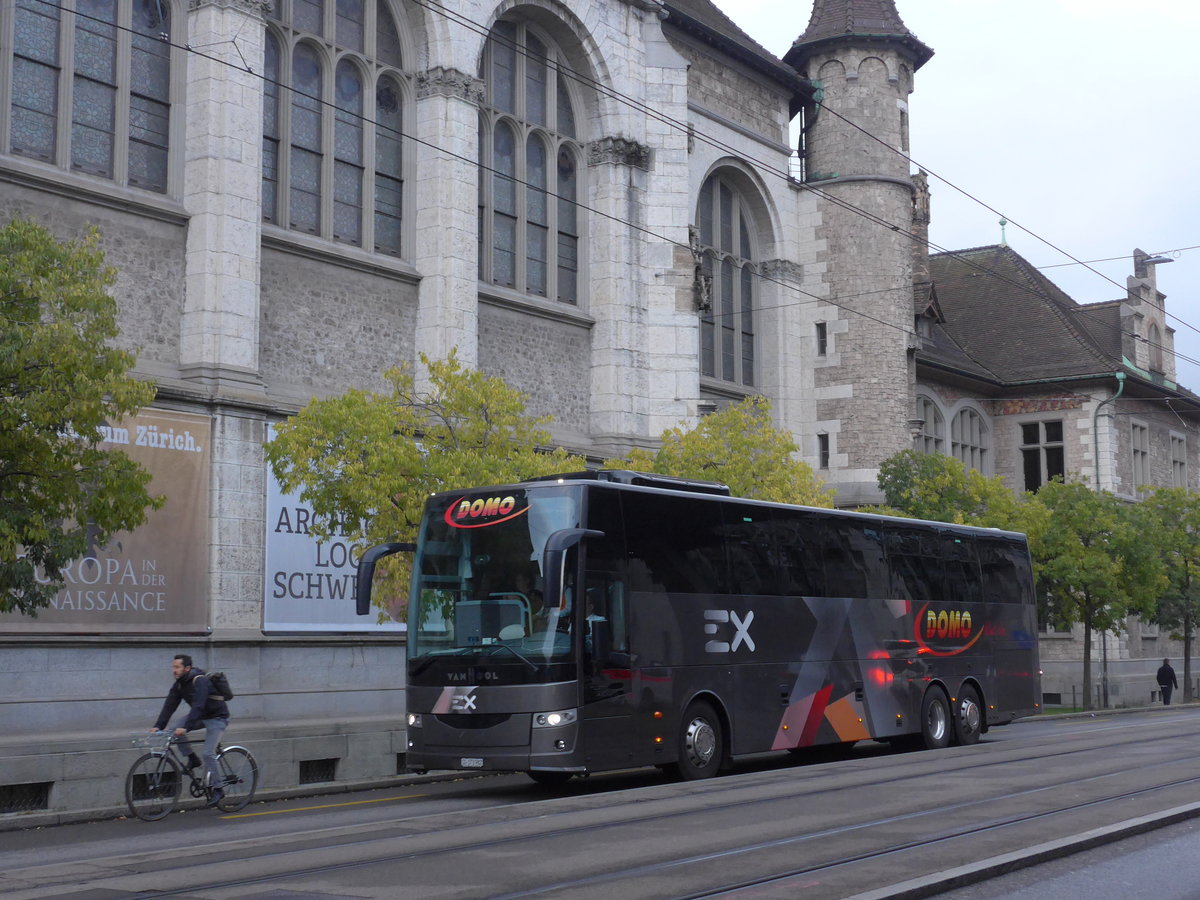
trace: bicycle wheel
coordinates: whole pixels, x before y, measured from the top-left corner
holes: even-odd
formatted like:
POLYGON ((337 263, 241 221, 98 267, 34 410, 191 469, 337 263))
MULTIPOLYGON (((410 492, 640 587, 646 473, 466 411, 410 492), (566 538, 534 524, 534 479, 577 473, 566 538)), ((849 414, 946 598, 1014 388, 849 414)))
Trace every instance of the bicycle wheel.
POLYGON ((246 748, 234 746, 222 750, 218 755, 218 768, 221 777, 219 786, 225 794, 218 804, 218 808, 227 812, 239 811, 251 802, 257 787, 258 771, 256 761, 246 748))
POLYGON ((182 785, 181 772, 177 761, 170 756, 148 753, 140 757, 129 770, 125 785, 127 805, 134 816, 145 821, 159 820, 171 813, 177 805, 182 785))

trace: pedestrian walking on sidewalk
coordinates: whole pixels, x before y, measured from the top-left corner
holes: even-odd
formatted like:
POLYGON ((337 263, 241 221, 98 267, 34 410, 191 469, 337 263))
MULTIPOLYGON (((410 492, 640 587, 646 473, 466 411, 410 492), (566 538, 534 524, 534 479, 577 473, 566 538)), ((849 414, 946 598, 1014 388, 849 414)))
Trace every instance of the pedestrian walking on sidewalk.
POLYGON ((1169 662, 1169 658, 1164 658, 1162 666, 1158 669, 1156 679, 1161 690, 1164 705, 1170 705, 1173 690, 1178 687, 1175 671, 1169 662))

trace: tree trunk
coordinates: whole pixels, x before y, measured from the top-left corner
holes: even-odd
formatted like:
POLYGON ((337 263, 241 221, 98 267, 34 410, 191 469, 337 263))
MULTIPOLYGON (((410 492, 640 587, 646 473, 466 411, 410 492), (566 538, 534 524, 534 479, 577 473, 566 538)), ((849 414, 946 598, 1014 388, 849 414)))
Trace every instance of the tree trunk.
POLYGON ((1084 626, 1084 635, 1083 648, 1084 652, 1083 667, 1083 707, 1084 711, 1093 709, 1091 687, 1092 683, 1091 666, 1092 659, 1091 642, 1092 627, 1085 617, 1084 626))
POLYGON ((1191 672, 1191 648, 1193 632, 1193 625, 1191 613, 1185 611, 1183 622, 1183 645, 1184 649, 1183 672, 1183 703, 1189 703, 1193 701, 1193 696, 1191 672))

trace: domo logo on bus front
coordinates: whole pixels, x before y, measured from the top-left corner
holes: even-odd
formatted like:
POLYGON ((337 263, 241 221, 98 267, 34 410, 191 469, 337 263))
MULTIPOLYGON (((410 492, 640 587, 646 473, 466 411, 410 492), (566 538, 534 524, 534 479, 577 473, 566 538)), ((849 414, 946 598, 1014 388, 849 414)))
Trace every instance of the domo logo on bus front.
POLYGON ((471 499, 464 497, 455 501, 448 506, 444 518, 448 525, 458 528, 479 528, 502 523, 519 517, 527 511, 527 506, 517 508, 517 500, 514 496, 471 499))

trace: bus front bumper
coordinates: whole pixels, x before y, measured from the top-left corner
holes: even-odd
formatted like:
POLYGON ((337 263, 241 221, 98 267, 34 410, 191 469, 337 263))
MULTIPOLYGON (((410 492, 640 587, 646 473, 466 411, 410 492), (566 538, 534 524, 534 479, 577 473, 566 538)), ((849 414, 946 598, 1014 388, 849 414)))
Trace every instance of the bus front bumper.
POLYGON ((437 715, 424 714, 418 727, 409 726, 405 766, 412 771, 447 770, 486 771, 554 771, 580 773, 587 771, 578 743, 578 726, 575 722, 557 727, 531 727, 530 714, 515 714, 502 724, 487 728, 458 727, 441 721, 437 715))

